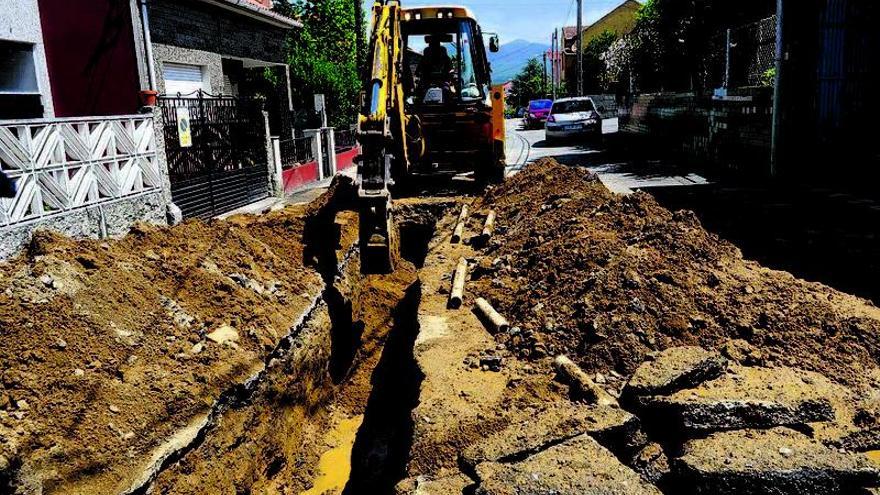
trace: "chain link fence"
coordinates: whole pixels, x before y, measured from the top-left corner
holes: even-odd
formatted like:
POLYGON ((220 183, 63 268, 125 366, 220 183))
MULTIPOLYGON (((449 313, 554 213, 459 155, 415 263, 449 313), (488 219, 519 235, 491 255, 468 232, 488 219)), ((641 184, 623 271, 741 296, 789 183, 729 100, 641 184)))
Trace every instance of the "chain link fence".
POLYGON ((751 86, 772 86, 775 69, 776 33, 777 19, 775 15, 762 20, 720 32, 710 39, 703 62, 704 87, 711 89, 716 88, 737 88, 751 86))

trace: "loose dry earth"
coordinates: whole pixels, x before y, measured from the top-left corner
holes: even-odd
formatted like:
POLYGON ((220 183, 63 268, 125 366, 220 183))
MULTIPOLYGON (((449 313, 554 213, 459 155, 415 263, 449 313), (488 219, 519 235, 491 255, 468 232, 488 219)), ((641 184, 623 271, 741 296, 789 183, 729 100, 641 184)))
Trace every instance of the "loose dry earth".
POLYGON ((703 229, 691 211, 670 212, 658 205, 648 193, 617 197, 585 171, 563 167, 549 160, 536 164, 479 200, 475 208, 497 210, 499 231, 486 250, 475 292, 487 297, 523 331, 509 343, 525 357, 567 352, 589 371, 608 373, 612 370, 628 377, 650 352, 681 345, 698 345, 722 350, 729 358, 750 365, 789 365, 823 373, 835 380, 853 386, 876 386, 880 343, 880 311, 869 302, 744 260, 736 247, 703 229))
POLYGON ((624 197, 611 194, 590 174, 545 160, 476 198, 422 198, 397 202, 403 258, 392 276, 362 276, 354 250, 358 217, 339 204, 346 186, 338 185, 313 204, 256 217, 239 217, 223 222, 192 222, 170 229, 143 227, 117 241, 74 241, 43 233, 19 259, 0 266, 0 488, 16 493, 237 493, 599 494, 626 493, 851 493, 880 484, 880 470, 871 451, 880 449, 880 312, 870 302, 745 261, 736 247, 704 230, 691 212, 667 212, 645 193, 624 197), (453 273, 462 257, 470 267, 461 309, 447 305, 453 273), (487 299, 511 324, 498 333, 472 309, 478 296, 487 299), (461 204, 471 206, 463 242, 450 242, 461 204), (489 210, 497 213, 495 234, 487 240, 479 236, 489 210))
POLYGON ((880 472, 868 456, 852 452, 877 449, 880 312, 867 301, 748 262, 733 245, 704 230, 691 212, 668 212, 643 192, 627 198, 611 194, 591 174, 546 159, 475 200, 461 199, 471 210, 462 245, 450 241, 458 208, 441 221, 421 276, 424 286, 416 359, 423 373, 420 401, 411 418, 416 425, 408 478, 397 487, 400 493, 632 493, 659 489, 667 493, 851 493, 880 482, 880 472), (470 260, 470 280, 462 311, 444 308, 452 273, 460 256, 470 260), (510 322, 509 330, 497 334, 469 311, 477 297, 486 297, 510 322), (497 214, 495 235, 487 242, 479 235, 490 209, 497 214), (554 356, 569 355, 582 369, 561 368, 556 374, 554 356), (574 439, 585 433, 614 455, 598 455, 590 442, 574 439), (591 415, 590 427, 569 423, 580 414, 591 415), (580 412, 570 412, 559 401, 572 399, 580 412), (788 426, 785 434, 764 434, 765 429, 788 426), (633 471, 651 486, 633 485, 633 471))

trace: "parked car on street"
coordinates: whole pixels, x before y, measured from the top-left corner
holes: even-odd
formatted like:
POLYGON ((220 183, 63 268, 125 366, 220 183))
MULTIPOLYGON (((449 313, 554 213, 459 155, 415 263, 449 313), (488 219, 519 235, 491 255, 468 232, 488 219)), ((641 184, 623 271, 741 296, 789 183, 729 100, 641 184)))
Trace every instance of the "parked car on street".
POLYGON ((575 138, 590 138, 601 139, 602 133, 602 117, 597 110, 593 100, 588 97, 578 97, 560 99, 553 103, 550 113, 547 118, 545 136, 548 141, 575 138))
POLYGON ((543 99, 541 100, 534 100, 529 102, 529 105, 524 117, 524 125, 527 129, 534 128, 538 128, 542 127, 546 121, 553 103, 553 100, 543 99))

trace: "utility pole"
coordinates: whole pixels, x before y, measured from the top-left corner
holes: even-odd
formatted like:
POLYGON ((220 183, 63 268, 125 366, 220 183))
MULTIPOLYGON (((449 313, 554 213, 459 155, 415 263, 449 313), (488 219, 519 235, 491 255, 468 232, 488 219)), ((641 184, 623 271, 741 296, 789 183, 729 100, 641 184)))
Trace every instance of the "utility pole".
POLYGON ((557 68, 557 82, 556 80, 557 87, 561 87, 563 82, 565 66, 564 61, 564 29, 557 29, 557 56, 556 60, 557 68))
POLYGON ((551 38, 551 76, 552 94, 552 98, 554 101, 557 97, 557 66, 556 62, 557 56, 557 32, 555 28, 551 38))
POLYGON ((564 78, 565 63, 564 65, 564 32, 562 28, 558 28, 557 32, 557 83, 558 87, 562 87, 562 83, 564 78))
POLYGON ((578 11, 577 18, 577 40, 575 50, 576 48, 577 60, 576 68, 577 76, 577 96, 583 96, 583 48, 582 44, 583 38, 583 0, 577 0, 577 7, 578 11))
POLYGON ((732 37, 732 31, 729 27, 726 31, 726 37, 725 60, 725 73, 724 78, 723 87, 726 91, 729 87, 730 81, 731 59, 732 37))
POLYGON ((542 97, 545 97, 547 93, 547 55, 546 50, 543 55, 543 66, 542 89, 542 97))

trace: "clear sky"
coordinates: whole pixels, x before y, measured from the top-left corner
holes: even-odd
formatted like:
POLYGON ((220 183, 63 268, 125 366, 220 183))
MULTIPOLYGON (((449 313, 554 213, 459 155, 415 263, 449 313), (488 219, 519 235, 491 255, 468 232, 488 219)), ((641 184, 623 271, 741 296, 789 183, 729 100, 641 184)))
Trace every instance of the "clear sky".
MULTIPOLYGON (((576 0, 402 0, 403 7, 410 7, 424 5, 463 5, 472 9, 485 32, 497 32, 501 37, 502 43, 521 39, 549 44, 552 30, 564 25, 576 25, 576 0)), ((583 0, 585 25, 593 22, 620 4, 624 0, 583 0)), ((365 0, 366 10, 368 12, 374 0, 365 0)))

